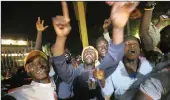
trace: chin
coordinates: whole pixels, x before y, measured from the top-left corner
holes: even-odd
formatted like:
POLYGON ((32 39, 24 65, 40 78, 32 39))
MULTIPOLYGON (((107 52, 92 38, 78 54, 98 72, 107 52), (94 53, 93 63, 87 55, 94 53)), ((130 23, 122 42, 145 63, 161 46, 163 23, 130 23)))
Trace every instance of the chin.
POLYGON ((127 59, 132 60, 136 60, 138 58, 136 57, 130 57, 127 59))
POLYGON ((37 79, 40 80, 46 79, 44 78, 48 78, 48 75, 46 74, 42 75, 39 76, 35 78, 37 79))
POLYGON ((84 63, 90 65, 94 62, 91 61, 87 61, 84 63))
POLYGON ((106 54, 101 54, 101 57, 105 57, 106 54))

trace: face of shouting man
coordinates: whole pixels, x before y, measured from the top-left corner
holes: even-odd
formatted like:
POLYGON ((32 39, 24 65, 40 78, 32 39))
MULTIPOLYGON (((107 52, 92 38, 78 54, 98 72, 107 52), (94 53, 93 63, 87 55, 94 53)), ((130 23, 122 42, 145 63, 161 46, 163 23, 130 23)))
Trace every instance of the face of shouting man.
POLYGON ((134 39, 130 39, 132 40, 127 40, 123 43, 125 43, 124 53, 124 57, 129 60, 134 60, 138 59, 140 52, 140 46, 138 41, 134 39))
POLYGON ((88 48, 84 50, 83 55, 83 59, 85 64, 90 65, 95 63, 96 59, 96 54, 94 50, 95 49, 89 48, 88 48))

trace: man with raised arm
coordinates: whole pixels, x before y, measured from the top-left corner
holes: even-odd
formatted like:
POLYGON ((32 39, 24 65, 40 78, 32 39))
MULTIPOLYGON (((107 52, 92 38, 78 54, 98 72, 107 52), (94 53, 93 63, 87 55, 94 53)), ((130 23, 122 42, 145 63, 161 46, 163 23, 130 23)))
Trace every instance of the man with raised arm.
MULTIPOLYGON (((86 71, 94 70, 93 67, 88 67, 87 61, 88 62, 92 61, 94 64, 94 59, 91 58, 95 57, 94 58, 98 56, 93 54, 95 50, 91 47, 85 50, 84 52, 88 52, 81 58, 88 60, 85 62, 83 71, 79 70, 81 69, 76 69, 69 67, 69 64, 67 64, 63 54, 64 54, 64 48, 67 37, 70 32, 71 29, 69 16, 66 2, 62 2, 63 14, 63 16, 57 16, 54 18, 53 19, 53 25, 57 35, 56 40, 55 47, 55 51, 53 59, 53 63, 55 66, 55 72, 56 70, 58 74, 61 79, 66 82, 73 85, 73 89, 74 88, 76 83, 81 83, 83 82, 79 82, 80 76, 82 76, 83 76, 83 72, 86 71)), ((112 35, 113 36, 111 41, 109 41, 109 46, 107 55, 103 58, 103 60, 99 66, 96 67, 100 70, 102 70, 105 72, 105 76, 106 78, 112 73, 113 73, 117 66, 119 62, 122 58, 124 53, 124 47, 123 40, 124 35, 123 33, 125 24, 126 25, 130 12, 133 11, 136 6, 136 3, 114 2, 112 2, 108 4, 112 6, 111 18, 113 26, 113 30, 112 35), (117 7, 118 6, 123 4, 124 5, 123 8, 125 10, 118 10, 117 7)), ((84 94, 82 98, 82 96, 75 99, 88 100, 84 98, 93 99, 94 99, 94 97, 88 97, 84 94)), ((95 78, 99 79, 100 80, 101 79, 100 75, 97 74, 95 78)), ((96 94, 89 89, 89 93, 94 94, 93 96, 96 94)), ((86 81, 83 80, 85 84, 86 81)), ((81 81, 84 78, 82 77, 81 81)), ((94 73, 96 71, 95 69, 94 73)))
MULTIPOLYGON (((59 100, 71 99, 72 98, 74 94, 72 92, 72 87, 68 84, 62 81, 61 78, 58 77, 57 73, 55 73, 51 64, 51 57, 53 56, 54 48, 54 44, 46 44, 46 45, 42 47, 42 36, 42 32, 45 31, 48 26, 44 26, 44 20, 41 20, 39 16, 38 19, 36 23, 37 34, 36 41, 35 49, 37 50, 41 50, 41 46, 42 48, 42 50, 48 57, 49 59, 48 60, 50 64, 50 69, 49 76, 53 79, 54 79, 56 86, 56 91, 58 95, 59 100)), ((65 52, 65 56, 68 62, 70 56, 69 53, 70 53, 66 48, 65 52)))
MULTIPOLYGON (((37 50, 33 50, 28 54, 29 55, 25 57, 24 62, 24 68, 26 71, 30 76, 33 80, 32 81, 29 85, 24 85, 15 89, 6 95, 4 99, 9 95, 13 97, 17 100, 57 100, 56 89, 56 87, 53 81, 49 76, 49 67, 50 69, 48 58, 42 51, 37 50)), ((8 100, 10 100, 9 98, 8 100)))
POLYGON ((41 20, 39 16, 38 19, 36 23, 37 33, 36 43, 35 48, 37 50, 41 50, 42 42, 42 32, 46 30, 48 27, 49 26, 44 26, 44 21, 43 19, 41 23, 41 20))

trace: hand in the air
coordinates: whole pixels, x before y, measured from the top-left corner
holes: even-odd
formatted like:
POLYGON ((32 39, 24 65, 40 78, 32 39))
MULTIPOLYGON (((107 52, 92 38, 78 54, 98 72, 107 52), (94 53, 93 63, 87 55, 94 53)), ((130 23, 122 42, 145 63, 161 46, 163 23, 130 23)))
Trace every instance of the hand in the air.
POLYGON ((109 2, 105 2, 110 6, 112 6, 112 8, 110 18, 112 21, 113 26, 116 28, 124 28, 124 27, 126 24, 129 18, 130 14, 136 7, 139 3, 137 2, 113 2, 107 1, 109 2))
POLYGON ((141 13, 139 10, 140 9, 135 9, 130 15, 130 19, 136 19, 141 18, 142 14, 141 13))
POLYGON ((66 2, 62 1, 63 16, 57 16, 52 19, 53 26, 57 35, 58 36, 62 37, 66 37, 70 32, 71 29, 70 22, 69 14, 67 4, 66 2))
POLYGON ((163 18, 163 16, 161 15, 159 20, 162 22, 170 20, 170 18, 163 18))
POLYGON ((44 26, 44 20, 42 20, 42 23, 39 16, 38 19, 36 23, 36 27, 38 32, 43 32, 47 27, 48 29, 48 26, 44 26))
POLYGON ((105 19, 103 26, 104 31, 105 30, 108 30, 109 25, 110 27, 111 21, 110 19, 105 19))

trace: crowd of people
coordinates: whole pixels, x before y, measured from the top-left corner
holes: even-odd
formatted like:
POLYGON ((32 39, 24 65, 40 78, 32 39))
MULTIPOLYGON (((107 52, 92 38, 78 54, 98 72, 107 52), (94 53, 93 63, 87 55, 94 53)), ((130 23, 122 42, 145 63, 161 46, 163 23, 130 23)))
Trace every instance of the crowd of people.
POLYGON ((31 80, 29 84, 13 89, 2 96, 2 100, 170 100, 170 25, 165 26, 161 31, 160 28, 164 21, 170 21, 170 13, 167 18, 161 15, 156 25, 151 23, 152 15, 156 3, 152 1, 146 2, 143 15, 136 7, 138 6, 139 2, 106 2, 107 5, 111 7, 110 17, 104 21, 103 28, 103 37, 96 38, 96 45, 83 48, 82 54, 75 57, 72 56, 68 48, 65 47, 66 42, 71 30, 69 12, 66 1, 61 2, 63 14, 62 16, 56 16, 52 18, 52 24, 56 33, 56 39, 55 43, 42 46, 42 32, 48 28, 48 26, 44 26, 44 20, 41 20, 39 16, 36 25, 37 33, 35 49, 30 52, 25 58, 23 67, 31 80), (130 35, 130 36, 125 35, 124 30, 126 24, 129 18, 134 19, 138 18, 141 19, 139 30, 140 39, 130 35), (111 38, 108 28, 112 25, 111 38))

